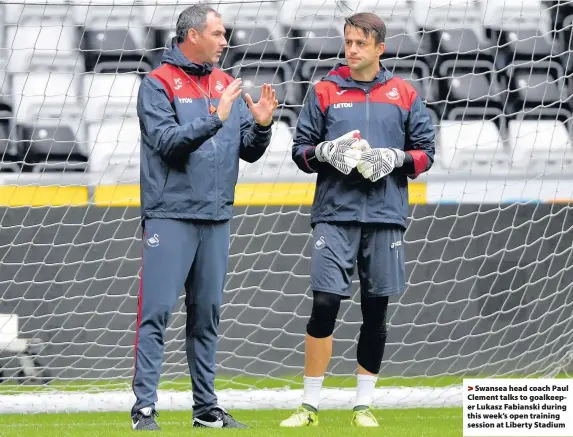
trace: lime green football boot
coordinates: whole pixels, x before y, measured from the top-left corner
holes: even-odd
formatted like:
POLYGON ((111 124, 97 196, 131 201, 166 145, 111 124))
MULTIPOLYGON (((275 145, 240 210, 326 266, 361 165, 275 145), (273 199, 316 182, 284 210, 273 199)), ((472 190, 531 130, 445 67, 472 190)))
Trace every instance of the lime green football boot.
POLYGON ((366 407, 358 407, 354 409, 353 416, 351 422, 351 426, 362 427, 378 427, 379 425, 370 408, 366 407))
POLYGON ((318 426, 319 423, 317 411, 313 408, 307 405, 303 404, 289 417, 280 423, 280 427, 288 427, 292 428, 314 426, 318 426))

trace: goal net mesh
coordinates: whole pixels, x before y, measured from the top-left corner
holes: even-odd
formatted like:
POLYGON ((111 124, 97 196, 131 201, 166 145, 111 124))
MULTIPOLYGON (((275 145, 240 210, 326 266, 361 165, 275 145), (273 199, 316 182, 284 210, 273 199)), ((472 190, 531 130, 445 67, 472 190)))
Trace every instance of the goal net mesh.
MULTIPOLYGON (((423 98, 436 127, 436 162, 429 173, 410 183, 409 227, 405 235, 407 292, 391 301, 388 316, 388 339, 374 406, 460 405, 463 376, 553 376, 570 373, 573 341, 573 178, 571 46, 573 7, 566 2, 530 0, 244 1, 209 2, 223 15, 229 43, 219 67, 244 82, 244 89, 257 99, 263 82, 274 84, 279 101, 270 148, 256 164, 241 163, 217 356, 218 388, 223 404, 234 408, 293 407, 299 403, 304 361, 304 335, 311 307, 309 284, 311 244, 310 212, 315 178, 299 171, 291 159, 292 138, 302 104, 313 84, 344 58, 343 37, 344 18, 358 11, 376 11, 388 26, 383 66, 412 84, 423 98)), ((178 14, 192 2, 106 0, 2 1, 0 8, 0 412, 129 409, 134 398, 130 391, 141 260, 141 234, 139 214, 139 124, 136 112, 137 92, 143 76, 157 66, 174 33, 178 14)), ((361 316, 359 284, 354 277, 352 299, 342 302, 324 396, 325 406, 338 407, 351 403, 361 316)), ((185 354, 185 316, 183 291, 167 332, 159 403, 165 408, 191 408, 190 386, 185 354)))

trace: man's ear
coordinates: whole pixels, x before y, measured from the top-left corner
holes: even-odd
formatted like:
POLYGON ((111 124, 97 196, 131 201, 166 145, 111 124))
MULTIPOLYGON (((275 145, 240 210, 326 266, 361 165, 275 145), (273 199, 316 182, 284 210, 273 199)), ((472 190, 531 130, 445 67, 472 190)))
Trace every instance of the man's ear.
POLYGON ((385 43, 380 43, 377 48, 378 56, 380 56, 384 53, 385 49, 385 43))
POLYGON ((190 28, 187 35, 190 42, 191 41, 192 43, 196 43, 199 36, 199 34, 196 29, 190 28))

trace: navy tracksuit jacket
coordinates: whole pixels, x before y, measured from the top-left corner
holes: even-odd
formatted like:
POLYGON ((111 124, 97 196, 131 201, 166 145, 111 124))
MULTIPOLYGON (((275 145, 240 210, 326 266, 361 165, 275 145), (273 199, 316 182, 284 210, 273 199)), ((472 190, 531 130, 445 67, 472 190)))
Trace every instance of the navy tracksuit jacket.
POLYGON ((408 190, 407 177, 415 178, 433 165, 435 149, 434 130, 430 116, 414 88, 404 80, 394 75, 382 67, 371 88, 367 93, 351 78, 348 66, 338 64, 327 76, 317 83, 309 93, 300 115, 293 144, 293 159, 299 168, 306 173, 317 172, 316 190, 311 212, 311 223, 331 222, 383 223, 405 227, 408 213, 408 190), (354 168, 347 177, 327 163, 318 162, 314 154, 315 146, 324 140, 333 140, 355 129, 360 130, 361 137, 367 140, 372 148, 396 148, 406 151, 413 163, 413 172, 409 174, 402 168, 395 169, 392 173, 374 183, 366 179, 354 168))
POLYGON ((209 101, 195 83, 210 94, 212 104, 216 107, 222 92, 234 78, 211 66, 190 63, 174 42, 163 56, 162 64, 143 79, 139 92, 137 108, 141 132, 141 202, 143 228, 143 264, 138 309, 133 389, 137 399, 131 412, 155 405, 164 352, 164 335, 170 316, 182 289, 186 290, 186 351, 192 383, 194 403, 193 412, 196 417, 216 406, 217 400, 214 392, 215 358, 220 309, 229 253, 230 225, 240 158, 252 163, 262 157, 271 140, 271 128, 256 125, 242 97, 235 102, 229 117, 223 124, 217 115, 209 115, 209 101))

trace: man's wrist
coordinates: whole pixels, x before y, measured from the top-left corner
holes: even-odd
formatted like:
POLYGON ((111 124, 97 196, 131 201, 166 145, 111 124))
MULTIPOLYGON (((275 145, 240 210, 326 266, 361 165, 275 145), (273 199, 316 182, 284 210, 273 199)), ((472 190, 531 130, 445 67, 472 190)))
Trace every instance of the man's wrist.
POLYGON ((223 121, 217 112, 216 112, 212 114, 213 118, 217 124, 217 125, 221 126, 223 125, 223 121))
POLYGON ((271 128, 274 123, 275 122, 271 119, 267 124, 263 124, 256 121, 255 120, 255 124, 257 128, 260 132, 267 132, 272 129, 271 128))
POLYGON ((217 117, 222 124, 224 122, 226 118, 221 117, 220 113, 217 110, 213 115, 217 117))
POLYGON ((255 122, 259 127, 266 128, 272 125, 273 124, 273 120, 272 117, 269 121, 265 122, 260 122, 255 120, 255 122))

